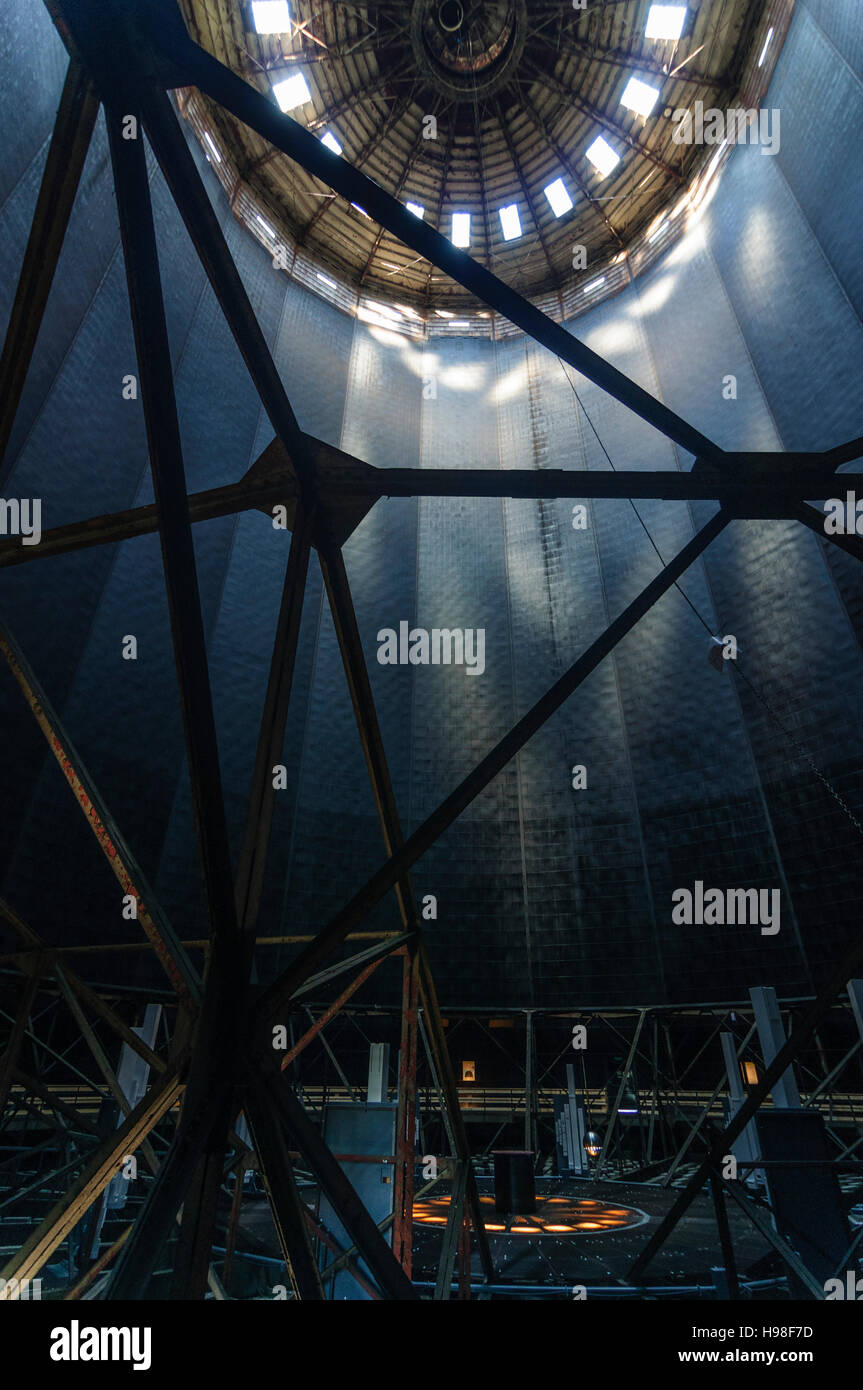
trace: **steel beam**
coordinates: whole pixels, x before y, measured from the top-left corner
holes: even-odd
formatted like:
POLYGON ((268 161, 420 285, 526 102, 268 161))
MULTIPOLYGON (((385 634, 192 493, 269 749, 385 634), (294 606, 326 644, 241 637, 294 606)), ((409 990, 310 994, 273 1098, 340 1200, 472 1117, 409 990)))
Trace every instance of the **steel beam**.
POLYGON ((322 1301, 324 1296, 320 1276, 311 1245, 306 1217, 307 1209, 297 1188, 292 1162, 283 1130, 274 1114, 268 1089, 254 1083, 247 1094, 247 1117, 267 1189, 272 1216, 295 1296, 301 1300, 322 1301))
POLYGON ((148 136, 172 195, 275 431, 287 449, 293 466, 301 477, 309 475, 307 447, 237 269, 191 153, 166 94, 152 90, 143 98, 143 117, 148 136))
POLYGON ((617 1091, 612 1111, 608 1119, 606 1132, 601 1151, 596 1167, 595 1175, 598 1179, 601 1175, 609 1152, 612 1136, 618 1116, 620 1103, 630 1075, 642 1029, 648 1013, 642 1009, 639 1014, 637 1025, 617 1091))
MULTIPOLYGON (((402 831, 352 598, 341 551, 322 536, 320 545, 322 568, 333 620, 381 826, 386 851, 392 856, 403 844, 402 831)), ((409 873, 405 869, 395 880, 396 897, 403 923, 417 933, 420 996, 426 1010, 429 1038, 449 1116, 458 1158, 469 1163, 470 1150, 461 1114, 457 1089, 435 995, 432 975, 424 947, 419 913, 409 873)), ((492 1278, 493 1270, 473 1170, 469 1165, 468 1201, 476 1232, 483 1268, 487 1278, 492 1278)))
POLYGON ((263 1026, 378 902, 402 878, 406 870, 430 847, 536 732, 675 582, 726 526, 729 518, 720 512, 699 531, 520 720, 457 787, 318 934, 309 945, 263 995, 258 1005, 263 1026))
POLYGON ((72 57, 68 67, 20 275, 0 359, 0 473, 26 377, 32 357, 90 143, 99 103, 90 79, 78 61, 72 57))
POLYGON ((635 1283, 686 1211, 713 1171, 771 1092, 773 1086, 810 1040, 836 998, 863 963, 863 942, 857 941, 847 951, 822 988, 808 1011, 798 1023, 789 1039, 779 1050, 746 1100, 714 1142, 707 1155, 689 1179, 631 1267, 627 1277, 635 1283))
POLYGON ((52 1090, 37 1078, 31 1076, 17 1066, 13 1071, 12 1076, 14 1083, 22 1088, 26 1094, 36 1096, 60 1117, 65 1120, 79 1132, 99 1138, 100 1132, 95 1122, 56 1096, 52 1090))
POLYGON ((270 1109, 281 1122, 300 1150, 385 1297, 397 1300, 412 1300, 417 1298, 416 1292, 351 1184, 297 1098, 285 1080, 270 1076, 258 1063, 252 1063, 255 1082, 263 1087, 270 1109))
POLYGON ((792 1271, 808 1289, 815 1300, 824 1300, 825 1294, 824 1286, 815 1278, 794 1250, 775 1228, 771 1214, 763 1211, 749 1196, 739 1184, 721 1179, 721 1187, 745 1214, 760 1233, 777 1252, 792 1271))
POLYGON ((306 1208, 305 1213, 306 1224, 335 1258, 343 1260, 343 1266, 364 1292, 368 1295, 371 1300, 380 1301, 381 1297, 380 1290, 365 1277, 352 1258, 348 1256, 343 1248, 329 1231, 312 1215, 311 1211, 306 1208))
POLYGON ((416 1133, 416 1093, 418 1025, 418 961, 415 946, 409 946, 404 953, 398 1098, 396 1122, 393 1247, 396 1258, 410 1279, 412 1271, 413 1204, 416 1133))
POLYGON ((178 1100, 182 1091, 182 1082, 176 1068, 172 1068, 139 1103, 120 1127, 109 1134, 85 1163, 80 1175, 0 1272, 0 1299, 12 1299, 10 1280, 18 1280, 18 1286, 36 1275, 117 1172, 125 1157, 136 1150, 158 1122, 178 1100))
MULTIPOLYGON (((841 477, 854 486, 863 474, 842 474, 830 481, 814 461, 831 455, 811 455, 812 461, 777 476, 729 477, 726 471, 627 470, 601 471, 576 469, 492 470, 375 468, 306 434, 304 438, 315 465, 315 489, 320 502, 331 511, 340 506, 350 514, 349 529, 358 523, 373 502, 384 497, 433 496, 512 497, 536 499, 572 497, 594 499, 716 500, 730 506, 737 516, 753 515, 763 519, 799 519, 825 539, 834 541, 856 557, 863 555, 863 542, 857 536, 835 537, 824 534, 822 513, 810 506, 801 511, 801 499, 824 497, 841 477)), ((18 538, 0 539, 0 569, 156 532, 159 524, 154 504, 116 512, 43 530, 39 547, 23 547, 18 538)), ((196 522, 255 509, 269 515, 274 504, 287 505, 289 529, 297 494, 286 452, 280 466, 276 463, 274 440, 240 481, 189 496, 189 520, 196 522)), ((774 455, 778 461, 792 456, 774 455)))
POLYGON ((738 1300, 740 1295, 736 1264, 727 1211, 725 1206, 722 1183, 716 1173, 711 1173, 710 1178, 711 1193, 722 1254, 724 1270, 731 1300, 738 1300))
POLYGON ((468 1178, 469 1163, 462 1161, 456 1162, 446 1226, 444 1234, 434 1295, 434 1300, 449 1300, 456 1256, 458 1252, 461 1236, 468 1178))
POLYGON ((283 1072, 305 1048, 322 1030, 340 1010, 347 1001, 374 972, 387 956, 379 955, 373 960, 353 979, 339 996, 318 1018, 285 1055, 280 1062, 280 1068, 283 1072))
POLYGON ((312 532, 312 514, 300 503, 292 535, 255 759, 244 834, 235 877, 235 895, 237 919, 246 941, 249 963, 254 940, 275 803, 273 767, 281 762, 307 576, 312 532))
MULTIPOLYGON (((54 972, 62 995, 80 1030, 110 1092, 124 1117, 128 1118, 131 1110, 127 1097, 121 1088, 114 1070, 99 1040, 86 1017, 76 996, 62 969, 58 964, 54 972)), ((142 1144, 142 1151, 151 1170, 155 1174, 158 1170, 158 1162, 149 1141, 144 1140, 142 1144)))
POLYGON ((0 1057, 0 1121, 5 1110, 9 1095, 22 1044, 27 1033, 30 1013, 40 982, 36 969, 25 977, 25 985, 18 1002, 18 1007, 11 1033, 4 1051, 0 1057))
POLYGON ((194 1010, 200 998, 200 984, 197 974, 164 914, 122 834, 104 803, 89 773, 17 643, 7 628, 0 621, 0 650, 83 813, 100 847, 125 894, 134 896, 137 903, 137 918, 180 999, 188 1008, 194 1010))
MULTIPOLYGON (((65 964, 62 968, 68 985, 84 1004, 107 1024, 122 1040, 157 1072, 161 1074, 166 1068, 166 1064, 112 1008, 103 1000, 99 994, 65 964)), ((63 957, 62 950, 53 950, 46 945, 35 931, 21 920, 4 900, 0 898, 0 917, 27 942, 30 950, 22 955, 22 963, 32 957, 38 969, 53 973, 63 957)))
POLYGON ((121 138, 121 119, 130 108, 113 89, 114 75, 104 68, 105 56, 94 47, 87 53, 104 98, 162 553, 205 898, 211 927, 211 942, 206 983, 181 1121, 173 1144, 148 1195, 142 1215, 118 1259, 108 1288, 108 1299, 141 1297, 161 1246, 193 1177, 196 1154, 207 1157, 207 1180, 194 1191, 207 1197, 205 1210, 199 1201, 185 1201, 178 1260, 184 1276, 186 1296, 202 1297, 206 1288, 216 1200, 231 1113, 231 1085, 245 983, 242 944, 236 916, 228 834, 222 791, 217 742, 168 337, 143 140, 121 138))

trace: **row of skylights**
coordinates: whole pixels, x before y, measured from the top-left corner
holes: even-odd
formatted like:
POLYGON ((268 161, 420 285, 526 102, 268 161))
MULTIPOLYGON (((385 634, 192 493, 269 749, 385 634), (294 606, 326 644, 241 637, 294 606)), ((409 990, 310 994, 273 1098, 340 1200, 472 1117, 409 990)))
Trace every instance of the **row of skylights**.
MULTIPOLYGON (((664 40, 679 40, 688 14, 686 5, 653 4, 649 10, 645 31, 645 37, 664 40)), ((645 118, 651 115, 660 97, 660 89, 634 76, 629 78, 621 97, 621 104, 645 118)), ((598 135, 584 153, 601 177, 609 177, 622 158, 604 136, 598 135)), ((562 177, 558 177, 543 189, 555 217, 563 217, 574 205, 562 177)), ((511 204, 498 209, 504 241, 512 241, 523 235, 517 203, 511 204)), ((464 248, 470 246, 470 213, 460 212, 452 214, 452 240, 455 245, 464 248)), ((414 204, 408 203, 409 210, 421 217, 425 211, 414 204)))
MULTIPOLYGON (((645 38, 667 41, 679 41, 686 21, 689 6, 683 4, 655 4, 650 5, 645 28, 645 38)), ((285 0, 253 0, 252 9, 257 33, 290 32, 290 10, 285 0)), ((621 95, 621 104, 646 119, 654 111, 661 94, 660 89, 636 76, 630 76, 621 95)), ((298 70, 272 86, 273 93, 282 112, 289 112, 312 100, 312 94, 304 74, 298 70)), ((608 177, 620 162, 621 156, 603 135, 597 135, 585 152, 585 156, 602 178, 608 177)), ((573 201, 562 177, 557 177, 543 189, 555 217, 560 218, 573 208, 573 201)), ((503 238, 508 242, 518 239, 523 233, 518 205, 514 203, 498 208, 503 238)), ((456 247, 468 249, 471 241, 471 213, 457 210, 451 216, 451 240, 456 247)), ((336 155, 342 155, 342 146, 331 130, 321 137, 322 143, 336 155)), ((425 207, 409 200, 406 207, 417 218, 424 219, 425 207)), ((765 55, 772 35, 771 29, 764 47, 765 55)), ((354 204, 356 209, 366 215, 365 210, 354 204)))

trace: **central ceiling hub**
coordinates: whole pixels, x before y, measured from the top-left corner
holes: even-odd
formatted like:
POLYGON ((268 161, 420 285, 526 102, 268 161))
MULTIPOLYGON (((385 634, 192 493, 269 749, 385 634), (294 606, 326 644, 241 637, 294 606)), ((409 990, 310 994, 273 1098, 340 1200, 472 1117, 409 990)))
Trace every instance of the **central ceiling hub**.
POLYGON ((464 8, 459 0, 443 0, 438 9, 437 21, 442 30, 447 34, 457 33, 461 29, 464 19, 464 8))
POLYGON ((522 53, 527 32, 526 0, 414 0, 411 17, 411 40, 418 66, 444 95, 460 98, 486 97, 510 79, 522 53))

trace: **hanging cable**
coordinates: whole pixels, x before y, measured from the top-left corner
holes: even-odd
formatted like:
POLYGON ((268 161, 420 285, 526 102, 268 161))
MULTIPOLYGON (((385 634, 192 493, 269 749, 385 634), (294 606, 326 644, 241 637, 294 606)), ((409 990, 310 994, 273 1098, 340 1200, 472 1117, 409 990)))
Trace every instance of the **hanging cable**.
MULTIPOLYGON (((816 763, 805 747, 774 710, 763 690, 757 686, 735 662, 733 669, 752 694, 762 705, 785 739, 790 743, 847 817, 859 834, 863 837, 863 825, 816 763)), ((562 359, 558 357, 561 368, 577 402, 612 472, 617 470, 572 380, 562 359)), ((678 581, 674 581, 674 587, 682 596, 695 616, 710 636, 715 637, 710 626, 678 581)), ((634 501, 630 497, 629 502, 653 549, 663 566, 665 561, 634 501)))

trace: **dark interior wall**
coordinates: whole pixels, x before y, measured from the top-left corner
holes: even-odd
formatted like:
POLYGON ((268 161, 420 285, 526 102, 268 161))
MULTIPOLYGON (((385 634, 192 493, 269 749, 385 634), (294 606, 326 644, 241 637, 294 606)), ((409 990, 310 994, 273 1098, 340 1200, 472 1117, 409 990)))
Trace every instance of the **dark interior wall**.
MULTIPOLYGON (((797 525, 736 522, 650 614, 416 867, 416 891, 438 897, 438 920, 427 925, 440 994, 447 1005, 572 1005, 738 997, 757 982, 805 993, 854 928, 861 889, 856 816, 863 805, 859 709, 863 599, 858 565, 797 525), (673 926, 671 892, 701 877, 709 886, 780 888, 783 930, 769 939, 753 928, 673 926), (707 662, 708 632, 738 636, 743 676, 719 675, 707 662), (573 765, 586 765, 588 788, 572 789, 573 765)), ((573 332, 727 448, 826 448, 862 432, 860 264, 855 231, 863 201, 860 21, 855 0, 801 0, 767 100, 782 113, 780 154, 735 150, 710 203, 677 246, 625 292, 569 325, 573 332), (727 375, 737 377, 737 399, 722 397, 727 375)), ((379 502, 347 544, 344 553, 404 829, 410 831, 647 582, 711 514, 713 504, 587 503, 588 528, 572 529, 573 500, 400 500, 379 502), (485 671, 379 665, 376 633, 399 624, 485 629, 485 671)), ((689 468, 691 459, 533 343, 436 336, 423 346, 352 320, 285 278, 233 217, 205 160, 194 151, 302 428, 381 467, 689 468)), ((158 542, 149 537, 4 571, 0 605, 183 937, 205 932, 158 542), (138 636, 138 661, 121 660, 125 634, 138 636)), ((43 498, 43 527, 152 500, 140 403, 122 400, 121 377, 136 369, 104 129, 100 118, 7 459, 2 495, 43 498)), ((285 753, 288 788, 279 794, 261 932, 314 931, 382 861, 383 846, 316 558, 312 559, 285 753)), ((6 671, 0 672, 0 719, 7 732, 0 788, 0 892, 51 939, 131 940, 114 882, 6 671)), ((289 541, 264 516, 253 512, 196 526, 195 537, 230 829, 238 845, 289 541)), ((157 170, 151 172, 189 490, 238 479, 273 434, 157 170)), ((64 71, 64 53, 40 4, 11 0, 0 17, 7 80, 0 94, 5 149, 0 196, 0 329, 7 319, 64 71)), ((389 902, 371 920, 394 925, 389 902)))

